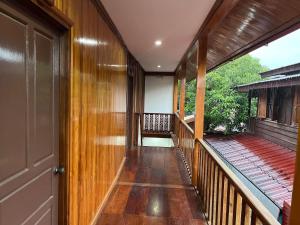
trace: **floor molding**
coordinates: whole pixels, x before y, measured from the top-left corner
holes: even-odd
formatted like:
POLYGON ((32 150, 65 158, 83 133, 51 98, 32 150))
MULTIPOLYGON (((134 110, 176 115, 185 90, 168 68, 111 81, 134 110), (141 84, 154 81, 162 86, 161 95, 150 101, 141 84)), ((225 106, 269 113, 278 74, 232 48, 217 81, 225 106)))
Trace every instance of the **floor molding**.
POLYGON ((159 184, 147 183, 143 183, 127 182, 118 182, 118 185, 136 186, 143 187, 153 187, 168 188, 181 189, 194 190, 194 188, 193 186, 181 185, 163 184, 159 184))
POLYGON ((119 168, 117 173, 111 185, 104 198, 102 202, 97 210, 97 212, 94 218, 90 224, 91 225, 96 225, 98 219, 111 194, 114 188, 118 183, 118 180, 120 176, 126 160, 126 157, 124 157, 119 168))

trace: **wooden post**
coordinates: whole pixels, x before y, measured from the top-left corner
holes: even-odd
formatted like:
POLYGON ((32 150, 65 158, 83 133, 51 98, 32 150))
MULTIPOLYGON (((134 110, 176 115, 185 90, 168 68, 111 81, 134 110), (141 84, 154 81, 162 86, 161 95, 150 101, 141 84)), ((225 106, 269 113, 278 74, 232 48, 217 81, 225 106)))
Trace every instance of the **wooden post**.
POLYGON ((251 89, 248 94, 248 118, 250 122, 251 116, 251 89))
POLYGON ((186 64, 185 62, 182 66, 182 74, 181 79, 180 96, 180 101, 179 112, 179 116, 181 120, 184 120, 185 114, 184 105, 185 107, 185 94, 186 78, 186 64))
MULTIPOLYGON (((291 209, 290 220, 289 225, 299 225, 300 223, 299 208, 300 210, 300 127, 299 125, 298 132, 298 139, 296 155, 295 170, 294 180, 293 187, 292 200, 291 205, 291 209)), ((298 123, 300 122, 298 121, 297 121, 298 123)))
POLYGON ((251 132, 253 132, 251 124, 251 104, 252 98, 251 100, 252 95, 252 91, 250 90, 249 89, 248 96, 248 121, 247 130, 251 132))
POLYGON ((178 109, 178 77, 176 73, 176 76, 174 78, 173 93, 173 113, 176 113, 178 109))
MULTIPOLYGON (((203 139, 204 125, 204 102, 205 98, 206 78, 206 74, 207 52, 207 37, 206 37, 199 39, 198 58, 198 71, 196 79, 197 79, 196 99, 195 106, 195 123, 194 138, 199 140, 203 139)), ((199 142, 195 142, 193 158, 192 181, 193 185, 197 187, 197 182, 199 166, 199 142)))

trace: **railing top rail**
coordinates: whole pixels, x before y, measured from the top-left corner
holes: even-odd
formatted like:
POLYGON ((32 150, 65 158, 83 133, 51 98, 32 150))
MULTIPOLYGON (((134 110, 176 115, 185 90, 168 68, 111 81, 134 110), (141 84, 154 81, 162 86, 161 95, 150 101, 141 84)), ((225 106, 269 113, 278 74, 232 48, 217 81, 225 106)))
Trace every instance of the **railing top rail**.
POLYGON ((175 115, 172 113, 154 113, 150 112, 152 113, 145 112, 141 114, 152 114, 165 115, 175 115))
POLYGON ((192 135, 194 135, 194 131, 193 130, 185 121, 180 119, 179 115, 176 111, 175 115, 179 120, 187 129, 192 135))
POLYGON ((280 225, 280 223, 274 217, 267 209, 256 197, 246 186, 226 165, 218 155, 214 151, 204 140, 200 140, 196 139, 196 141, 200 142, 201 144, 208 152, 213 158, 219 166, 239 191, 241 195, 247 199, 247 204, 248 204, 256 210, 262 220, 263 220, 269 224, 276 225, 280 225))
POLYGON ((194 131, 193 130, 185 121, 181 120, 181 122, 192 135, 194 135, 194 131))

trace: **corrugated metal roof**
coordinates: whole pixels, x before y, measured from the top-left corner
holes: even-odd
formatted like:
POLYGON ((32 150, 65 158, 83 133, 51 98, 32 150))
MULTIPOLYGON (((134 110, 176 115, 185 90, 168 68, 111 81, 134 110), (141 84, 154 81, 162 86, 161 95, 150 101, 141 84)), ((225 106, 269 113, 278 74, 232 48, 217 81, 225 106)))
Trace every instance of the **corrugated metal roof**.
POLYGON ((243 85, 240 85, 236 86, 237 91, 246 92, 250 90, 260 89, 264 88, 281 87, 291 86, 295 86, 300 84, 300 74, 295 74, 297 75, 289 76, 277 77, 275 78, 264 80, 259 81, 243 85))
POLYGON ((277 75, 281 74, 288 75, 296 74, 300 72, 300 63, 296 63, 298 64, 295 64, 279 68, 271 70, 261 73, 260 74, 262 78, 269 77, 276 75, 277 75))
POLYGON ((292 195, 293 184, 295 165, 296 152, 271 142, 265 139, 249 134, 244 135, 222 136, 208 136, 204 138, 219 154, 238 170, 277 205, 282 209, 284 201, 290 203, 292 195))

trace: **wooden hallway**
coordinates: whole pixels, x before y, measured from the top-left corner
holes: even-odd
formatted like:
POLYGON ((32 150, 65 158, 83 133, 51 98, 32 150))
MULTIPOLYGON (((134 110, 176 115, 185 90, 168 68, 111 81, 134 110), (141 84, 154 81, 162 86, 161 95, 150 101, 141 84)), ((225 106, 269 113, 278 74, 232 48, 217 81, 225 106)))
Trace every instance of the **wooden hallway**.
POLYGON ((193 188, 186 168, 182 158, 180 150, 173 148, 144 147, 130 152, 127 158, 123 169, 116 186, 114 188, 97 222, 97 225, 178 225, 202 225, 206 224, 204 217, 200 209, 199 200, 193 188))

